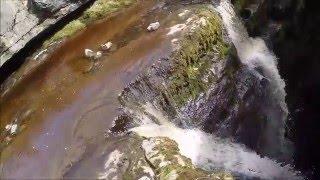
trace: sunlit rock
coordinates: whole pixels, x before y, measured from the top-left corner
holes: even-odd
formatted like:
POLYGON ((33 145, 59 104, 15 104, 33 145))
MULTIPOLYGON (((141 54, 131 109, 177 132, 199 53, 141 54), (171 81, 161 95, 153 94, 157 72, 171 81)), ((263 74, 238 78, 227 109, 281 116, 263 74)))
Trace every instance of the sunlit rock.
POLYGON ((5 129, 8 131, 11 129, 12 125, 13 124, 9 124, 5 126, 5 129))
POLYGON ((102 53, 103 52, 99 51, 95 53, 94 59, 96 60, 101 58, 102 57, 102 53))
POLYGON ((154 31, 156 31, 158 28, 159 30, 160 24, 159 22, 153 22, 155 23, 151 23, 147 28, 147 29, 149 32, 154 31))
POLYGON ((10 132, 12 134, 16 134, 18 127, 18 125, 17 124, 13 124, 11 127, 10 132))
POLYGON ((113 44, 111 43, 113 42, 108 42, 106 43, 101 45, 101 49, 104 51, 109 51, 111 48, 113 44))
POLYGON ((84 54, 85 52, 85 57, 90 58, 94 58, 95 56, 95 55, 94 51, 93 51, 89 49, 85 49, 84 54))

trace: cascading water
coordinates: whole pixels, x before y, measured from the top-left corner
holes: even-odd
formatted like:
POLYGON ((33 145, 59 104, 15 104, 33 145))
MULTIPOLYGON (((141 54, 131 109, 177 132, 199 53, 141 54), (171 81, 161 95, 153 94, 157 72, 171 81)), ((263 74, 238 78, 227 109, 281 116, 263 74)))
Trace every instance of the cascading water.
POLYGON ((264 128, 266 137, 270 137, 271 141, 268 142, 269 148, 266 148, 266 154, 274 157, 287 156, 282 154, 288 154, 289 144, 284 138, 285 130, 285 121, 287 120, 288 112, 287 106, 285 100, 286 95, 285 88, 285 83, 279 73, 277 65, 277 58, 270 49, 269 50, 265 42, 262 38, 253 38, 249 36, 247 31, 241 20, 237 16, 229 0, 221 0, 219 6, 215 7, 221 16, 229 37, 235 46, 239 58, 242 64, 248 67, 249 70, 263 82, 263 81, 268 84, 268 88, 262 91, 267 92, 267 100, 265 100, 270 102, 264 108, 266 113, 267 119, 266 127, 264 128), (279 147, 280 151, 274 150, 274 147, 279 147))
POLYGON ((277 64, 277 57, 270 51, 266 45, 264 40, 260 38, 253 38, 249 37, 248 33, 241 21, 237 16, 235 12, 231 3, 227 0, 221 0, 220 5, 216 9, 220 14, 229 36, 231 40, 235 46, 237 50, 238 55, 242 63, 248 66, 252 70, 257 72, 257 75, 262 78, 266 78, 270 83, 271 87, 274 91, 272 97, 276 98, 280 104, 283 111, 287 113, 288 112, 287 107, 285 100, 286 93, 285 92, 285 83, 281 77, 278 71, 277 64), (262 68, 262 73, 255 70, 257 68, 262 68))
MULTIPOLYGON (((144 137, 157 137, 162 136, 170 138, 174 140, 178 143, 181 154, 191 159, 194 164, 199 167, 208 170, 225 170, 233 172, 238 178, 287 179, 303 179, 289 165, 283 166, 279 163, 267 157, 261 157, 255 152, 246 148, 242 145, 232 142, 228 139, 222 139, 213 134, 206 133, 199 129, 189 127, 189 129, 181 129, 174 125, 164 113, 155 106, 147 101, 145 104, 140 104, 143 110, 135 111, 129 110, 131 115, 139 126, 131 129, 130 131, 135 132, 144 137)), ((240 20, 237 18, 232 6, 228 0, 222 0, 220 4, 216 9, 221 15, 230 38, 236 47, 241 63, 247 66, 255 76, 268 82, 269 86, 272 91, 269 95, 272 100, 281 107, 281 116, 274 115, 270 115, 272 120, 269 122, 269 129, 276 129, 279 133, 274 133, 274 131, 266 132, 270 139, 279 139, 283 138, 284 122, 287 116, 287 109, 285 101, 285 93, 284 89, 285 85, 278 72, 277 67, 276 58, 268 48, 263 40, 259 38, 250 38, 240 20)), ((280 142, 275 140, 276 143, 280 142)))
POLYGON ((262 158, 257 154, 247 149, 242 145, 233 143, 227 139, 221 139, 212 134, 206 133, 198 129, 182 129, 177 127, 172 123, 168 121, 165 116, 152 105, 148 103, 142 107, 144 107, 144 112, 142 113, 135 112, 137 117, 144 117, 137 120, 143 125, 131 129, 130 131, 138 133, 140 136, 149 137, 167 137, 175 140, 178 144, 181 154, 191 159, 194 165, 209 171, 216 170, 225 170, 233 172, 238 178, 251 178, 274 179, 301 179, 293 169, 289 165, 284 166, 266 157, 262 158), (151 119, 155 119, 160 124, 152 123, 151 119), (146 117, 145 114, 148 114, 150 118, 146 117))

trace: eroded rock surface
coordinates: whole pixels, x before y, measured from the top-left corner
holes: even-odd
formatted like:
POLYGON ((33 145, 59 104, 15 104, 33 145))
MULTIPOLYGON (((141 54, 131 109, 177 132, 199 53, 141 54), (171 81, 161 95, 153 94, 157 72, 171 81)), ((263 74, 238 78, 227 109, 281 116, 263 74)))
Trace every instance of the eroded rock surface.
POLYGON ((47 0, 1 0, 1 21, 0 44, 0 67, 4 63, 15 53, 25 46, 27 42, 51 25, 55 23, 60 19, 76 9, 83 4, 89 0, 81 0, 77 1, 71 0, 55 0, 51 1, 47 0))

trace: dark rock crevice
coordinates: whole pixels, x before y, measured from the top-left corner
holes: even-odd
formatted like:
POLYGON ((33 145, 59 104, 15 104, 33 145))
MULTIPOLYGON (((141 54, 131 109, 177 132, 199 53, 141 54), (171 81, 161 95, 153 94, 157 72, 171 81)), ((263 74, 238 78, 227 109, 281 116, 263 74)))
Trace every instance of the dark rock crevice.
POLYGON ((320 176, 320 147, 318 139, 320 135, 320 108, 320 96, 318 92, 320 92, 320 76, 319 72, 320 66, 320 54, 319 47, 320 41, 319 34, 320 14, 316 1, 294 0, 266 0, 259 6, 261 7, 254 16, 249 19, 246 24, 250 34, 254 36, 264 36, 270 46, 278 57, 278 64, 281 76, 286 80, 287 102, 290 114, 286 134, 293 141, 295 148, 294 159, 296 167, 300 169, 311 179, 318 179, 320 176))

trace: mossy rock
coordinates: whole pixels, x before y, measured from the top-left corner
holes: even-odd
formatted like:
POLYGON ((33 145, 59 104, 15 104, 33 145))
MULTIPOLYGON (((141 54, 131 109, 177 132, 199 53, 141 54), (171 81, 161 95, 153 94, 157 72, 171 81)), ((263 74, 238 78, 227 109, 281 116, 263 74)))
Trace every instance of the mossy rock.
POLYGON ((185 35, 180 42, 181 48, 177 52, 173 53, 172 58, 174 62, 171 71, 169 79, 169 86, 168 91, 172 96, 177 106, 181 107, 188 101, 197 98, 200 93, 205 91, 210 83, 204 81, 203 79, 209 72, 215 56, 219 56, 218 59, 222 61, 229 52, 229 45, 223 41, 223 31, 221 19, 213 10, 204 7, 197 10, 196 13, 200 21, 204 21, 204 25, 198 26, 196 29, 185 35))

